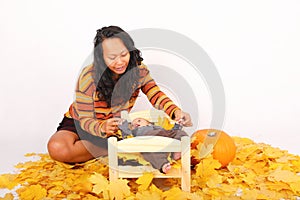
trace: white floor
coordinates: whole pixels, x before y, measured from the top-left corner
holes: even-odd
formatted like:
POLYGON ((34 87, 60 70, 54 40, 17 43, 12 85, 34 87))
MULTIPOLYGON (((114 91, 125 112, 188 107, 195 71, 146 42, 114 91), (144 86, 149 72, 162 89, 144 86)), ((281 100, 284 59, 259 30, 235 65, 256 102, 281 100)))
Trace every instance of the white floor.
POLYGON ((32 139, 30 142, 23 138, 19 140, 16 139, 12 141, 10 140, 1 140, 0 143, 0 156, 1 160, 0 169, 0 174, 9 173, 13 173, 17 170, 14 167, 16 164, 30 160, 30 158, 23 156, 27 153, 35 152, 36 153, 45 153, 47 152, 46 147, 46 141, 36 141, 35 144, 32 144, 32 139))

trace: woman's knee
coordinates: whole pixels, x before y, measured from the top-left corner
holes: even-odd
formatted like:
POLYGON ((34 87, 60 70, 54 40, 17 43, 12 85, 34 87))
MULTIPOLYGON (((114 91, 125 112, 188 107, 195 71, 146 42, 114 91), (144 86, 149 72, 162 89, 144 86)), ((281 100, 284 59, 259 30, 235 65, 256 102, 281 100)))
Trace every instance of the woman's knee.
POLYGON ((66 159, 70 156, 70 152, 68 147, 62 142, 58 140, 50 139, 48 142, 47 149, 48 147, 48 152, 51 158, 58 161, 65 162, 69 159, 66 159))
POLYGON ((78 138, 78 136, 72 132, 63 130, 57 132, 52 136, 48 142, 47 149, 48 147, 48 152, 51 158, 52 158, 55 160, 63 162, 69 162, 72 153, 71 150, 71 145, 73 145, 78 138))

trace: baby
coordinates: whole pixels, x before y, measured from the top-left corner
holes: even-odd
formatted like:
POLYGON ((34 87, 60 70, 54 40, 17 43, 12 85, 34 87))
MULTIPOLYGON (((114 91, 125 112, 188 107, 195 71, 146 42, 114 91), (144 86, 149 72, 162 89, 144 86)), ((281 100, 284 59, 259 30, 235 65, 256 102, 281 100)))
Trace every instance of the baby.
MULTIPOLYGON (((179 124, 175 123, 174 127, 170 130, 165 130, 164 128, 155 125, 143 118, 136 118, 131 122, 131 126, 129 129, 129 125, 127 120, 123 121, 123 122, 119 127, 122 133, 123 138, 125 138, 129 136, 129 135, 136 136, 161 136, 168 137, 180 140, 182 136, 188 136, 185 132, 181 130, 182 126, 179 124)), ((168 153, 164 152, 147 152, 142 154, 144 158, 144 159, 151 163, 151 164, 154 168, 158 169, 163 173, 167 173, 171 170, 171 165, 169 161, 168 160, 168 153)), ((179 152, 174 152, 171 157, 175 160, 177 160, 181 158, 181 153, 179 152)))

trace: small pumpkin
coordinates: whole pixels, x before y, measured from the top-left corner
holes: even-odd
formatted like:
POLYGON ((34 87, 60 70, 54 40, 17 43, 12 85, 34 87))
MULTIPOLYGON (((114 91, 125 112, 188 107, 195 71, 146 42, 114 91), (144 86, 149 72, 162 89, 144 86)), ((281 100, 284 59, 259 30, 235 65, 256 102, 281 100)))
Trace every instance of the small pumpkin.
MULTIPOLYGON (((223 131, 214 129, 204 129, 202 130, 198 130, 192 134, 191 139, 191 149, 194 150, 198 150, 196 146, 200 143, 204 143, 209 144, 214 144, 212 154, 213 158, 217 160, 221 163, 223 167, 227 166, 235 157, 236 153, 236 146, 234 142, 233 138, 223 131)), ((191 161, 192 165, 197 165, 200 161, 193 156, 192 155, 191 161)))

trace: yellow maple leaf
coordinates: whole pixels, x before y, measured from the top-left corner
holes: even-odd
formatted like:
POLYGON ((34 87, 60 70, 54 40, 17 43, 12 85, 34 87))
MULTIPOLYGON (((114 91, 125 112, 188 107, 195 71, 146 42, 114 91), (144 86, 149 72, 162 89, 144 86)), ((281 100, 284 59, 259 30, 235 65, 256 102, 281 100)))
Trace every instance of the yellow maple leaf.
MULTIPOLYGON (((220 190, 216 188, 203 188, 203 193, 209 196, 210 197, 209 199, 217 199, 220 195, 221 197, 223 192, 220 190)), ((208 198, 205 198, 203 199, 207 199, 208 198)))
POLYGON ((203 195, 196 193, 190 193, 189 198, 189 199, 194 200, 204 200, 203 197, 203 195))
POLYGON ((90 194, 85 195, 82 199, 83 200, 99 200, 99 198, 94 196, 90 194))
POLYGON ((279 158, 285 155, 286 152, 282 151, 278 148, 275 148, 268 145, 266 145, 263 150, 265 155, 266 155, 270 158, 279 158))
POLYGON ((72 191, 76 193, 88 193, 92 191, 92 183, 89 182, 88 179, 90 176, 90 175, 85 173, 83 170, 79 169, 75 175, 73 176, 68 177, 68 180, 71 185, 72 183, 72 191))
POLYGON ((64 188, 60 186, 55 186, 55 187, 48 190, 48 197, 52 198, 56 198, 55 197, 63 192, 64 188))
POLYGON ((261 161, 259 160, 250 160, 247 162, 245 162, 243 166, 254 171, 257 174, 264 174, 265 172, 265 171, 269 170, 270 167, 268 165, 266 160, 261 161))
POLYGON ((233 185, 224 184, 220 184, 219 189, 221 189, 224 194, 235 194, 237 191, 237 186, 233 185))
POLYGON ((254 142, 254 141, 248 138, 244 138, 235 136, 232 136, 232 137, 234 140, 236 144, 238 144, 242 146, 250 144, 253 144, 254 142))
POLYGON ((281 181, 286 183, 299 182, 300 182, 300 175, 299 177, 296 173, 286 170, 282 170, 281 168, 277 168, 277 169, 269 173, 268 180, 275 182, 276 181, 281 181))
POLYGON ((290 183, 290 186, 293 192, 296 193, 300 194, 300 182, 293 182, 295 183, 290 183))
POLYGON ((212 153, 214 150, 214 145, 212 144, 208 144, 210 143, 206 144, 200 143, 195 147, 197 148, 192 148, 191 151, 191 158, 192 158, 191 162, 194 163, 199 163, 200 160, 207 157, 212 154, 212 153))
POLYGON ((172 122, 166 117, 163 117, 163 118, 159 116, 158 119, 158 123, 157 121, 156 125, 161 127, 167 130, 171 130, 174 126, 174 123, 170 123, 172 122))
POLYGON ((276 191, 272 191, 264 188, 260 188, 262 189, 258 192, 257 199, 280 199, 285 195, 283 195, 279 193, 279 195, 276 191))
POLYGON ((70 164, 57 161, 56 160, 56 164, 61 167, 63 168, 70 169, 77 167, 75 166, 80 166, 80 164, 70 164))
POLYGON ((171 188, 171 189, 164 192, 163 192, 162 196, 164 200, 173 200, 184 199, 188 199, 189 195, 188 193, 183 191, 177 187, 175 187, 171 188))
POLYGON ((67 200, 72 200, 79 199, 77 200, 81 199, 81 196, 80 195, 75 193, 72 193, 67 195, 67 200))
POLYGON ((13 194, 9 193, 5 194, 5 195, 2 199, 0 196, 0 200, 13 200, 14 198, 13 194))
POLYGON ((276 159, 276 162, 283 163, 287 163, 293 160, 298 160, 296 158, 290 155, 286 155, 288 154, 284 155, 281 157, 276 159))
POLYGON ((135 199, 140 200, 161 200, 161 196, 160 193, 156 192, 149 191, 147 190, 143 190, 145 191, 141 191, 137 192, 135 199))
POLYGON ((20 199, 29 200, 39 200, 45 198, 47 194, 47 190, 42 187, 42 186, 38 184, 39 185, 32 185, 26 188, 21 188, 17 190, 17 192, 19 195, 20 199))
MULTIPOLYGON (((11 189, 16 185, 21 186, 17 191, 20 197, 13 197, 12 194, 6 194, 4 198, 0 198, 9 200, 14 198, 23 199, 82 199, 86 200, 107 199, 124 199, 128 200, 141 199, 190 199, 194 200, 203 199, 290 199, 300 195, 300 157, 262 143, 254 143, 251 139, 234 137, 238 150, 237 149, 236 159, 224 168, 220 168, 218 161, 214 160, 205 147, 198 146, 199 150, 192 152, 199 157, 199 164, 193 167, 191 171, 191 193, 182 192, 180 188, 180 179, 153 179, 150 177, 142 177, 138 180, 133 178, 110 183, 108 180, 108 172, 107 157, 103 157, 91 160, 87 162, 71 165, 58 162, 51 159, 48 154, 39 154, 33 153, 25 155, 30 156, 34 159, 17 165, 20 169, 17 174, 8 174, 0 175, 0 187, 11 189), (162 180, 160 183, 155 180, 162 180)), ((173 165, 181 161, 172 162, 172 168, 176 168, 173 165)))
POLYGON ((146 165, 150 165, 150 163, 144 159, 144 157, 139 153, 118 153, 118 158, 122 158, 125 162, 129 160, 137 161, 139 164, 146 165))
POLYGON ((15 182, 15 180, 17 176, 16 174, 4 174, 0 175, 0 188, 6 188, 10 190, 14 188, 14 187, 19 183, 15 182))
POLYGON ((258 174, 256 174, 251 170, 247 170, 247 172, 240 175, 241 179, 250 186, 255 185, 256 183, 255 177, 256 179, 257 175, 258 174))
POLYGON ((236 156, 237 159, 239 159, 244 162, 245 161, 249 160, 248 156, 249 157, 252 154, 256 155, 255 151, 257 151, 258 147, 258 146, 254 144, 250 144, 245 146, 241 149, 240 148, 237 152, 239 153, 236 156))
POLYGON ((221 175, 217 174, 214 174, 210 176, 206 183, 209 188, 214 188, 218 187, 219 184, 222 183, 223 180, 221 179, 223 179, 221 175))
POLYGON ((153 193, 159 193, 161 195, 163 193, 162 190, 158 189, 156 185, 152 184, 149 188, 149 191, 153 193))
POLYGON ((276 191, 285 190, 289 190, 290 188, 289 184, 279 181, 281 182, 279 182, 275 181, 277 182, 273 182, 271 181, 265 180, 265 181, 257 185, 258 186, 261 188, 266 188, 270 190, 276 191))
POLYGON ((122 200, 126 197, 130 196, 130 189, 128 185, 128 180, 123 179, 119 179, 115 181, 111 181, 108 186, 109 193, 110 199, 121 200, 122 200))
POLYGON ((212 156, 210 156, 210 157, 202 159, 201 162, 196 165, 196 175, 202 178, 207 178, 214 174, 219 173, 215 170, 218 169, 222 166, 221 165, 220 162, 212 158, 212 156))
POLYGON ((243 190, 243 192, 241 198, 245 200, 252 200, 257 199, 258 193, 259 192, 255 189, 252 190, 247 189, 243 190))
POLYGON ((206 157, 212 153, 214 149, 214 145, 212 144, 204 144, 200 143, 197 146, 198 151, 199 149, 199 153, 198 158, 201 159, 206 157))
POLYGON ((152 173, 148 172, 145 173, 136 180, 136 183, 139 184, 138 191, 142 191, 148 189, 148 188, 150 185, 153 179, 154 175, 152 173))
MULTIPOLYGON (((107 193, 109 183, 107 179, 103 175, 98 173, 94 173, 88 180, 93 184, 94 184, 93 187, 92 192, 96 193, 94 194, 107 193)), ((106 196, 108 195, 103 195, 106 196)))

